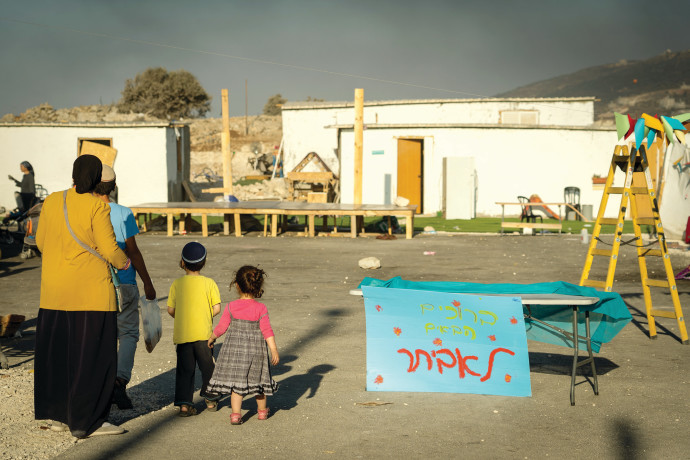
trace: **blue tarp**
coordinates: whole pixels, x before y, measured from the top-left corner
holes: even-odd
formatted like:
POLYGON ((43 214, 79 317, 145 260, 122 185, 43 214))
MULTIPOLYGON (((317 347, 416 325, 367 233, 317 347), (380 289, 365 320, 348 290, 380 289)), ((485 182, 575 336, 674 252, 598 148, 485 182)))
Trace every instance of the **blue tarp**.
MULTIPOLYGON (((579 307, 580 311, 589 311, 593 351, 598 352, 602 344, 612 340, 632 318, 626 305, 618 293, 599 291, 590 287, 579 286, 560 281, 556 282, 525 284, 490 284, 459 282, 431 281, 425 282, 404 280, 399 277, 383 280, 367 277, 358 286, 371 286, 459 293, 492 294, 556 294, 586 296, 600 298, 596 304, 579 307)), ((572 331, 572 309, 565 304, 562 308, 532 306, 531 316, 567 331, 572 331)), ((556 330, 526 319, 527 339, 573 348, 572 340, 556 330)), ((584 314, 580 316, 578 324, 578 335, 585 336, 584 314)), ((580 346, 585 346, 584 341, 580 340, 580 346)))

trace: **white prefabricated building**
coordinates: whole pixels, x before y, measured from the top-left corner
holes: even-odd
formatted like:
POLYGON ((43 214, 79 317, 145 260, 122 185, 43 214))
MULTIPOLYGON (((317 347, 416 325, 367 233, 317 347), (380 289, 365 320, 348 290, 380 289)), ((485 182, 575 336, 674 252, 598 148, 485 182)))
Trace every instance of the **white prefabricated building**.
MULTIPOLYGON (((606 175, 617 139, 615 128, 594 127, 594 97, 579 98, 406 100, 364 102, 363 173, 363 202, 370 204, 390 203, 399 195, 405 196, 425 215, 444 212, 447 218, 468 218, 501 215, 501 208, 496 202, 516 202, 518 196, 539 195, 544 202, 563 202, 565 187, 574 186, 581 190, 581 205, 591 205, 596 215, 602 192, 593 188, 592 179, 594 174, 606 175)), ((287 103, 283 108, 283 146, 285 171, 289 171, 310 152, 316 152, 340 178, 340 202, 352 203, 354 191, 354 103, 307 103, 287 103)), ((506 214, 519 214, 519 208, 506 208, 506 214)))
POLYGON ((35 170, 35 182, 42 185, 50 193, 66 189, 72 185, 72 166, 84 141, 96 142, 117 149, 117 155, 113 165, 117 178, 119 204, 130 206, 147 202, 181 201, 184 196, 182 181, 189 178, 190 164, 190 138, 188 125, 181 123, 155 123, 145 122, 123 123, 14 123, 0 123, 0 169, 3 173, 0 183, 0 204, 9 210, 15 207, 14 192, 19 190, 13 181, 7 179, 8 174, 21 181, 21 174, 19 166, 22 161, 29 161, 35 170))

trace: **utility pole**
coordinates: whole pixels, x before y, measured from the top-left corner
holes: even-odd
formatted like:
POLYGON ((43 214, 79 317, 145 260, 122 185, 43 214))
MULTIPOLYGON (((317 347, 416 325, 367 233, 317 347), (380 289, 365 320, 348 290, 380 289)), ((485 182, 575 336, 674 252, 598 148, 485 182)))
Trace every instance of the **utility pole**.
POLYGON ((221 134, 222 153, 223 165, 223 195, 226 197, 233 194, 232 171, 231 161, 230 142, 229 102, 228 89, 222 89, 222 112, 223 130, 221 134))
POLYGON ((245 81, 245 135, 248 136, 248 83, 246 78, 245 81))
POLYGON ((363 156, 363 102, 364 94, 363 89, 359 88, 355 90, 354 112, 355 110, 354 127, 354 204, 358 205, 362 203, 362 190, 363 156))

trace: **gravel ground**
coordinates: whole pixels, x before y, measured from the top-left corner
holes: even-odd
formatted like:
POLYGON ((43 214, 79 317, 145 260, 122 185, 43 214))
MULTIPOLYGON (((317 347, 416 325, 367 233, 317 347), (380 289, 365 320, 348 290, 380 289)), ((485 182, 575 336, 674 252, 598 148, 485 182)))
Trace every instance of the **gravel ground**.
POLYGON ((47 423, 34 420, 33 401, 33 370, 23 367, 0 370, 0 443, 3 447, 0 453, 0 459, 43 459, 52 458, 75 444, 76 439, 67 434, 50 431, 47 423))
MULTIPOLYGON (((175 351, 172 342, 172 319, 163 313, 163 337, 152 354, 139 346, 128 392, 136 408, 128 411, 111 410, 111 421, 126 428, 127 434, 76 441, 69 433, 55 433, 33 418, 33 348, 40 278, 40 259, 22 260, 4 249, 0 267, 0 315, 12 313, 26 315, 21 338, 0 339, 12 369, 0 371, 0 459, 43 458, 83 459, 118 458, 210 458, 221 453, 250 458, 423 458, 465 455, 480 458, 560 458, 568 451, 573 458, 685 458, 689 449, 687 412, 690 408, 690 347, 679 344, 676 321, 659 319, 659 339, 649 341, 635 252, 630 246, 621 250, 615 287, 629 305, 634 319, 596 358, 601 394, 593 397, 590 385, 578 377, 576 407, 568 405, 570 350, 530 341, 532 398, 517 398, 431 393, 365 392, 365 327, 361 299, 347 294, 365 275, 385 279, 398 275, 406 279, 528 283, 561 280, 577 284, 584 259, 584 248, 576 235, 547 236, 417 235, 414 239, 386 241, 372 238, 258 238, 248 234, 243 238, 218 236, 201 239, 210 252, 206 274, 218 282, 223 302, 233 299, 227 285, 233 270, 243 263, 260 264, 269 274, 266 299, 282 359, 275 373, 281 389, 269 402, 274 412, 268 424, 256 422, 253 401, 245 401, 246 423, 239 428, 228 425, 229 401, 223 399, 220 410, 181 420, 173 407, 175 351), (360 270, 356 261, 365 256, 378 256, 383 266, 377 270, 360 270)), ((195 237, 173 237, 150 234, 136 237, 160 297, 165 297, 172 281, 181 275, 175 263, 182 245, 195 237)), ((671 251, 675 272, 690 263, 690 250, 671 251)), ((690 309, 690 280, 678 283, 683 309, 690 309)))
MULTIPOLYGON (((0 447, 0 459, 48 459, 56 456, 78 443, 85 441, 76 439, 68 432, 52 432, 48 421, 38 421, 34 419, 33 400, 33 361, 23 365, 0 371, 0 447)), ((150 365, 143 364, 135 368, 128 392, 136 408, 122 412, 113 406, 111 412, 110 421, 118 426, 140 416, 161 411, 175 411, 171 402, 172 388, 174 381, 174 364, 169 361, 163 364, 150 365)), ((32 335, 29 331, 22 340, 32 340, 32 335)))

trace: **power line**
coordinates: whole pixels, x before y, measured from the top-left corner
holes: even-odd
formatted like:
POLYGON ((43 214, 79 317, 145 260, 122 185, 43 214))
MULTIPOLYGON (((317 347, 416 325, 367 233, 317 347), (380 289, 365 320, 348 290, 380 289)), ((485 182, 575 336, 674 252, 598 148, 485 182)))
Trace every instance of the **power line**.
MULTIPOLYGON (((490 96, 456 90, 441 88, 362 75, 334 71, 312 67, 271 61, 262 59, 251 58, 223 53, 144 40, 135 39, 109 34, 33 22, 4 17, 0 17, 0 21, 10 22, 61 31, 139 44, 220 57, 261 64, 277 66, 293 69, 364 80, 436 91, 468 96, 482 99, 491 97, 490 96)), ((532 103, 536 106, 543 105, 552 108, 578 112, 589 113, 589 111, 536 103, 532 103)))

